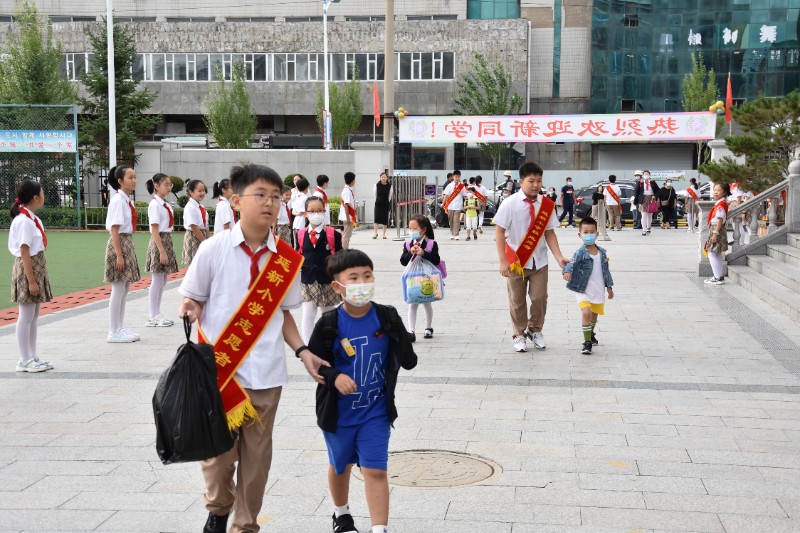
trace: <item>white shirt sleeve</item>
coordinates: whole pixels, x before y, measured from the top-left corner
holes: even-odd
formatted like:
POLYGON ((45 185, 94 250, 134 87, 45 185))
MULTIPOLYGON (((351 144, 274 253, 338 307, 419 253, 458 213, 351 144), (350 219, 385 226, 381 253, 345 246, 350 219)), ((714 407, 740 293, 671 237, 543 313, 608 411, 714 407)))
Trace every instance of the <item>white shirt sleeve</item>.
POLYGON ((159 207, 159 203, 155 200, 152 200, 148 206, 148 225, 161 224, 161 215, 159 207))
POLYGON ((190 202, 186 204, 183 213, 183 224, 186 230, 190 230, 191 225, 195 225, 201 228, 202 226, 202 216, 200 212, 199 207, 195 204, 190 202))
POLYGON ((507 199, 501 203, 495 215, 492 220, 492 223, 505 229, 508 230, 510 226, 511 222, 511 204, 507 199))
POLYGON ((119 194, 113 194, 109 202, 109 205, 107 211, 106 224, 106 228, 109 232, 114 225, 120 226, 120 230, 125 224, 125 219, 123 207, 129 208, 127 207, 119 194))
POLYGON ((211 292, 211 284, 216 272, 215 273, 214 253, 210 246, 201 246, 194 257, 180 286, 178 292, 182 295, 197 301, 204 302, 208 300, 211 292))

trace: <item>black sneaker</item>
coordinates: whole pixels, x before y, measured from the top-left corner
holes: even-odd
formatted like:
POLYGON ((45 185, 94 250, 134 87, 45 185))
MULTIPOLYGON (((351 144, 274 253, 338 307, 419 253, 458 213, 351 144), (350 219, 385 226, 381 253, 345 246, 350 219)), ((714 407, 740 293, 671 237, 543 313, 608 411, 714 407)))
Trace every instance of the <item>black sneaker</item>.
POLYGON ((413 343, 416 341, 416 337, 415 332, 409 332, 408 334, 410 338, 412 343, 413 343))
POLYGON ((208 518, 202 533, 226 533, 229 514, 223 516, 212 514, 214 513, 209 512, 208 518))
POLYGON ((433 328, 426 328, 424 332, 424 338, 428 339, 433 337, 433 328))
POLYGON ((594 333, 591 336, 591 344, 594 345, 599 345, 599 342, 594 333))
POLYGON ((586 341, 588 342, 584 342, 582 348, 581 353, 585 355, 593 353, 592 352, 592 342, 590 341, 586 341))
POLYGON ((344 514, 337 518, 334 512, 332 519, 332 527, 333 533, 338 533, 353 532, 358 533, 358 531, 355 527, 353 518, 351 514, 344 514))

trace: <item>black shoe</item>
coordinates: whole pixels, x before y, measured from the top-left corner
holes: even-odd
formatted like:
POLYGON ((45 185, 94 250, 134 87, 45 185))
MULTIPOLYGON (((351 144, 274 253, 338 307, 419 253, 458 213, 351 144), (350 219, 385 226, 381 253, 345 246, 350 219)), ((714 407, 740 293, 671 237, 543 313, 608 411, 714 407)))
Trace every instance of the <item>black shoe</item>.
POLYGON ((592 353, 592 342, 590 341, 586 341, 588 342, 584 342, 582 347, 581 354, 587 355, 592 353))
POLYGON ((332 519, 332 527, 333 533, 338 533, 353 532, 358 533, 358 531, 355 527, 353 518, 351 514, 344 514, 337 518, 334 512, 332 519))
POLYGON ((415 332, 409 332, 409 336, 411 340, 412 344, 413 343, 416 341, 416 337, 415 332))
POLYGON ((596 337, 594 333, 591 336, 591 344, 594 345, 599 345, 599 342, 596 337))
POLYGON ((433 337, 433 328, 426 328, 424 332, 424 338, 428 339, 433 337))
POLYGON ((209 513, 208 518, 202 533, 226 533, 229 514, 222 516, 216 515, 210 512, 209 513))

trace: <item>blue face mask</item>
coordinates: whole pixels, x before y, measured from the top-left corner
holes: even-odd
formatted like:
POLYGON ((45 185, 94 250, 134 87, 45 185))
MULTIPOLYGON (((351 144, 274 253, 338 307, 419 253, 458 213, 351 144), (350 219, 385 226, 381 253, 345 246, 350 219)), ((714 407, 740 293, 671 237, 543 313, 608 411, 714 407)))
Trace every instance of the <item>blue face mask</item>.
POLYGON ((409 233, 409 236, 411 240, 420 240, 420 234, 418 231, 414 231, 409 233))
POLYGON ((594 245, 596 241, 596 234, 586 234, 584 235, 583 235, 582 239, 585 245, 590 246, 590 245, 594 245))

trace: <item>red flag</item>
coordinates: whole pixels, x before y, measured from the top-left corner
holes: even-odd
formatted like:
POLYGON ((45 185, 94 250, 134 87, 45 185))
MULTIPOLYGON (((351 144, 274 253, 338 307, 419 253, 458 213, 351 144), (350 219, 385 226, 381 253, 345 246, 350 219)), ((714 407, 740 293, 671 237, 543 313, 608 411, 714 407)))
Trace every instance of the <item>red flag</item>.
POLYGON ((375 82, 373 86, 373 110, 375 123, 379 127, 381 123, 380 101, 378 87, 377 82, 375 82))
POLYGON ((732 109, 733 101, 730 71, 729 73, 727 82, 727 86, 726 105, 725 103, 726 111, 725 113, 726 117, 726 123, 730 123, 732 119, 732 109))

